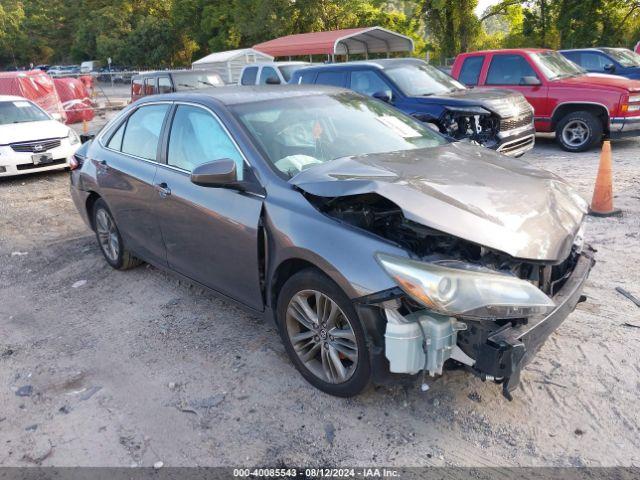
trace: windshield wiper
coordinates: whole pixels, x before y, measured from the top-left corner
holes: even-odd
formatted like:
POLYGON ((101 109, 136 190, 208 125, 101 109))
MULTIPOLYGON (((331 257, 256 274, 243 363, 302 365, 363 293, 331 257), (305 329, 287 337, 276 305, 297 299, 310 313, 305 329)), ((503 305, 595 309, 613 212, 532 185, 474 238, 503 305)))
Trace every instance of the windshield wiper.
POLYGON ((199 80, 197 81, 206 85, 214 87, 214 86, 216 86, 211 83, 207 81, 199 80))
POLYGON ((178 85, 178 86, 190 88, 195 88, 195 86, 187 84, 181 84, 183 83, 179 84, 178 85))

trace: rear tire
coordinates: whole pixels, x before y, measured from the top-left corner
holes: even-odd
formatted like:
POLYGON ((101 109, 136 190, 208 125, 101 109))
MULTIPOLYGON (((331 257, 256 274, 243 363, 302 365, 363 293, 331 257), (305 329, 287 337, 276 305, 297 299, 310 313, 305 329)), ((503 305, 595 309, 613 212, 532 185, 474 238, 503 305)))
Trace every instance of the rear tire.
POLYGON ((588 150, 598 143, 602 139, 603 131, 603 125, 601 120, 593 114, 587 111, 579 111, 566 114, 558 123, 555 130, 556 136, 556 140, 565 151, 574 152, 582 152, 588 150))
POLYGON ((93 206, 93 223, 99 245, 105 259, 113 268, 120 270, 126 270, 140 265, 143 262, 137 258, 125 248, 123 241, 114 219, 106 203, 103 199, 98 199, 93 206))
POLYGON ((286 281, 279 293, 277 304, 277 321, 279 332, 289 357, 302 376, 315 387, 329 394, 342 397, 350 397, 359 394, 369 385, 371 378, 371 368, 364 330, 351 301, 339 287, 329 278, 315 269, 306 269, 297 273, 286 281))

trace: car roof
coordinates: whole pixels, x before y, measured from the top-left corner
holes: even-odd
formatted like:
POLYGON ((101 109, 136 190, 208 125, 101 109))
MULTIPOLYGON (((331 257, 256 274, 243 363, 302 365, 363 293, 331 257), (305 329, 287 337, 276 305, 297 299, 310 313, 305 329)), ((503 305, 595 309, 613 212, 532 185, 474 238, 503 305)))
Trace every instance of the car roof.
POLYGON ((408 58, 379 59, 356 61, 352 61, 341 63, 334 63, 310 66, 299 70, 299 72, 306 71, 312 71, 330 69, 343 70, 347 70, 364 67, 370 67, 383 70, 403 65, 416 65, 425 64, 426 62, 422 59, 406 57, 408 58))
POLYGON ((218 75, 218 73, 212 70, 208 69, 177 69, 175 70, 157 70, 153 71, 141 72, 133 76, 138 77, 153 76, 166 74, 189 73, 203 73, 211 75, 218 75))
POLYGON ((4 95, 0 95, 0 102, 19 101, 28 101, 32 103, 30 100, 23 97, 18 96, 4 95))
POLYGON ((492 54, 499 53, 503 54, 516 53, 523 53, 521 52, 530 53, 535 53, 548 52, 553 51, 552 49, 536 48, 515 48, 511 49, 505 49, 483 50, 465 53, 461 53, 460 56, 470 56, 478 54, 492 54))
POLYGON ((312 65, 308 62, 300 61, 279 61, 275 62, 275 61, 271 62, 267 61, 259 61, 252 63, 248 64, 243 68, 247 68, 253 66, 277 66, 275 67, 284 66, 309 65, 312 65))
POLYGON ((242 86, 232 85, 205 89, 189 92, 181 92, 149 96, 138 101, 142 103, 164 100, 185 101, 196 101, 205 102, 212 99, 227 106, 253 103, 270 100, 319 95, 326 95, 344 92, 355 93, 347 89, 322 85, 272 85, 242 86))
POLYGON ((601 52, 606 53, 607 50, 625 50, 630 51, 632 50, 622 47, 589 47, 589 48, 567 49, 558 50, 561 52, 575 52, 590 51, 601 52))

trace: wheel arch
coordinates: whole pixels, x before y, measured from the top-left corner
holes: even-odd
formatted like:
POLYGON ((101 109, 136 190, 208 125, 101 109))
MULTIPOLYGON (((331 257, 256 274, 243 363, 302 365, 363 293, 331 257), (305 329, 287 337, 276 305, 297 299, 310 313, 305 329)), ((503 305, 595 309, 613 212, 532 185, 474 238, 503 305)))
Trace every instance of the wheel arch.
POLYGON ((603 127, 603 131, 608 134, 609 130, 609 123, 610 113, 608 108, 603 104, 595 102, 565 102, 556 106, 552 114, 551 121, 551 128, 554 132, 557 126, 557 125, 563 117, 572 112, 585 111, 592 113, 601 120, 603 127))
MULTIPOLYGON (((270 280, 268 284, 268 301, 270 306, 275 309, 278 297, 284 283, 291 277, 302 270, 309 269, 313 269, 318 271, 329 278, 336 283, 334 279, 315 263, 300 257, 292 257, 284 260, 277 265, 270 276, 270 280)), ((341 289, 343 287, 338 284, 341 289)))
POLYGON ((95 228, 93 214, 93 209, 95 204, 98 200, 102 198, 99 194, 92 190, 86 200, 85 205, 87 216, 91 227, 95 232, 95 228))

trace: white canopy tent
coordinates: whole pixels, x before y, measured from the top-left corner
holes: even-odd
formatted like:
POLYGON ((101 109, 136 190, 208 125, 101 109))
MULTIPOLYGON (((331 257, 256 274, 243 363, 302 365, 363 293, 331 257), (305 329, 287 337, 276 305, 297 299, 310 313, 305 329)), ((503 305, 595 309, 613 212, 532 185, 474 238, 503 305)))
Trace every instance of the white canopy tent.
POLYGON ((273 57, 265 53, 256 50, 252 48, 241 49, 212 53, 192 63, 192 68, 201 70, 206 69, 218 73, 226 84, 233 84, 237 83, 241 72, 244 66, 252 63, 266 61, 273 61, 273 57))

